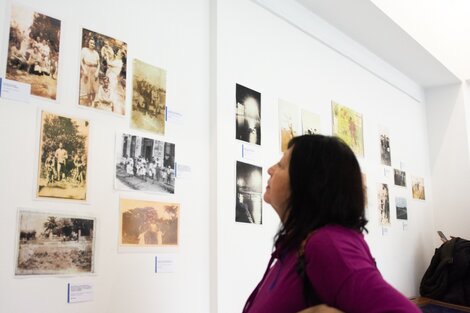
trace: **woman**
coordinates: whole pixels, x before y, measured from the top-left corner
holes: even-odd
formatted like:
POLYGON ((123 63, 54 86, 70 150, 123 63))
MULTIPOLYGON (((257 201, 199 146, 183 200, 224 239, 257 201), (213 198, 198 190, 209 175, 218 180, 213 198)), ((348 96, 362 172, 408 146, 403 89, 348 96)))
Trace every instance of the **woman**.
POLYGON ((281 160, 267 171, 270 177, 263 199, 272 206, 281 219, 281 226, 275 238, 275 248, 264 277, 248 299, 243 313, 295 313, 311 306, 306 312, 339 312, 335 308, 348 313, 401 312, 420 312, 417 307, 386 282, 378 271, 362 234, 367 223, 364 210, 364 197, 360 167, 351 149, 338 138, 319 135, 304 135, 291 140, 281 160))

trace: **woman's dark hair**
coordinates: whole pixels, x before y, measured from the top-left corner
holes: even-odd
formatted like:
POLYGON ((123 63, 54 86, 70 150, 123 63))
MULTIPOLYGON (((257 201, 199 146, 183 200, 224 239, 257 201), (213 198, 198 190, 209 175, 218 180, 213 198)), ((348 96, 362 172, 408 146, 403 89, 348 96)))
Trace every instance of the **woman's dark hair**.
POLYGON ((312 231, 329 224, 336 224, 362 232, 365 228, 367 221, 365 217, 365 198, 363 188, 362 176, 359 164, 352 150, 339 138, 320 135, 303 135, 292 139, 287 147, 292 148, 291 158, 289 165, 289 171, 291 194, 288 205, 282 218, 283 222, 275 238, 276 246, 281 245, 282 249, 297 249, 301 243, 312 231))

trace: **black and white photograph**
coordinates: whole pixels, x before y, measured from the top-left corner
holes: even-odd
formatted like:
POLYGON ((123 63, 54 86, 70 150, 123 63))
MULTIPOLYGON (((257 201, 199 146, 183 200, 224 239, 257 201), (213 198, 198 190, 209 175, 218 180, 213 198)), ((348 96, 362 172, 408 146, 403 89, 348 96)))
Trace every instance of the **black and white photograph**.
POLYGON ((406 172, 398 169, 394 169, 394 184, 398 186, 406 187, 406 172))
POLYGON ((120 245, 125 246, 144 247, 167 246, 178 246, 179 213, 180 205, 177 203, 169 203, 145 200, 127 199, 120 199, 120 217, 121 221, 120 234, 120 245))
POLYGON ((17 5, 12 5, 8 47, 8 52, 6 70, 6 78, 31 85, 31 94, 37 96, 49 99, 56 100, 57 96, 57 87, 59 56, 61 25, 62 21, 17 5))
POLYGON ((378 189, 377 193, 378 199, 379 221, 379 224, 384 226, 389 225, 390 225, 390 211, 389 192, 388 185, 383 183, 382 183, 378 185, 378 189))
POLYGON ((166 71, 136 59, 133 60, 133 82, 131 120, 131 127, 163 135, 165 131, 166 92, 166 71))
POLYGON ((127 133, 117 135, 117 145, 115 175, 115 188, 118 189, 153 192, 157 193, 174 194, 175 190, 175 144, 144 137, 127 133))
POLYGON ((15 273, 17 275, 64 275, 94 273, 94 242, 95 218, 78 217, 47 212, 40 212, 23 209, 19 209, 18 230, 17 236, 18 242, 18 252, 15 273))
POLYGON ((239 84, 236 84, 236 139, 252 144, 261 145, 261 93, 248 88, 239 84))
POLYGON ((76 200, 86 200, 87 190, 87 171, 88 149, 89 121, 85 120, 58 115, 43 111, 41 115, 41 124, 37 188, 37 197, 56 198, 76 200))
POLYGON ((389 134, 387 129, 383 128, 380 131, 380 146, 381 164, 388 166, 391 166, 391 158, 390 139, 389 134))
POLYGON ((236 163, 236 201, 235 212, 236 214, 235 221, 239 222, 257 224, 262 224, 262 169, 261 167, 238 161, 236 163))
POLYGON ((406 198, 400 197, 396 197, 395 199, 396 209, 397 219, 402 220, 406 220, 408 219, 407 214, 407 202, 406 198))
POLYGON ((119 115, 125 115, 126 78, 127 64, 127 44, 121 40, 115 39, 87 29, 82 29, 81 47, 80 56, 80 65, 79 104, 83 106, 115 113, 119 115))

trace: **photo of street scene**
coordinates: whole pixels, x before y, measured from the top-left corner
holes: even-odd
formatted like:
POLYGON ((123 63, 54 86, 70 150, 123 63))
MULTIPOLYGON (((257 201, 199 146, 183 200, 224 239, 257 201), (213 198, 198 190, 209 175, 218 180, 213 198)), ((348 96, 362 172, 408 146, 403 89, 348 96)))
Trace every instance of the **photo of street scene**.
POLYGON ((46 197, 79 200, 86 200, 87 182, 88 137, 89 131, 89 125, 88 121, 79 119, 61 116, 43 111, 41 117, 41 124, 39 156, 38 176, 37 197, 46 197))
POLYGON ((6 78, 31 85, 31 94, 37 96, 55 100, 57 97, 57 87, 59 56, 61 21, 50 17, 16 5, 12 5, 8 47, 8 52, 6 70, 6 78))
POLYGON ((235 216, 235 221, 239 222, 257 224, 262 224, 262 167, 257 166, 238 161, 236 163, 236 193, 235 216))
POLYGON ((62 275, 94 273, 94 238, 95 220, 91 218, 76 217, 52 213, 31 211, 20 209, 19 212, 17 240, 18 238, 18 253, 16 265, 15 275, 62 275))
POLYGON ((143 191, 174 194, 175 190, 175 144, 125 133, 116 135, 117 145, 115 172, 115 189, 143 191))

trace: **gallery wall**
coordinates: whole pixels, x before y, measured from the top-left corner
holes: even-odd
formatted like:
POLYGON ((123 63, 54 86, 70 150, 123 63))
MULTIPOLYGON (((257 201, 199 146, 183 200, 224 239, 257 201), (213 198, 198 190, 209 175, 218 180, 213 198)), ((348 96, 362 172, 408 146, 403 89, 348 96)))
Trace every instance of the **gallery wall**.
MULTIPOLYGON (((210 170, 209 154, 209 2, 204 0, 170 1, 78 1, 66 2, 53 0, 39 1, 15 1, 33 10, 61 20, 61 38, 57 102, 32 96, 27 103, 0 98, 0 141, 2 145, 0 156, 0 197, 2 201, 0 213, 0 235, 2 242, 0 249, 0 300, 2 312, 29 312, 33 309, 40 312, 209 312, 209 178, 207 174, 210 170), (165 135, 158 135, 130 128, 129 114, 123 117, 111 113, 78 106, 79 70, 82 27, 124 41, 128 44, 127 95, 126 108, 130 111, 132 91, 132 60, 135 58, 166 70, 166 104, 173 117, 167 121, 165 135), (61 213, 96 218, 95 239, 95 273, 91 275, 43 276, 15 276, 17 237, 17 208, 26 208, 44 212, 61 213), (86 203, 48 198, 36 199, 36 174, 38 170, 39 132, 39 115, 41 110, 90 121, 86 203), (144 192, 124 192, 114 189, 115 147, 116 132, 125 131, 176 144, 176 161, 186 172, 177 175, 174 194, 156 194, 144 192), (178 247, 140 247, 124 249, 118 245, 119 233, 119 197, 180 203, 178 247), (70 282, 93 285, 93 300, 89 302, 67 304, 67 286, 70 282), (174 270, 170 273, 155 273, 155 256, 168 256, 173 260, 174 270)), ((0 0, 1 29, 0 77, 5 77, 10 5, 12 1, 0 0)))
POLYGON ((321 134, 332 134, 331 100, 363 114, 365 157, 359 159, 367 180, 368 209, 367 214, 369 221, 366 239, 385 279, 407 296, 417 295, 419 283, 433 253, 435 242, 433 207, 433 184, 430 178, 430 164, 425 104, 416 101, 351 61, 250 1, 221 0, 217 2, 217 116, 218 129, 217 138, 217 247, 216 260, 218 264, 217 283, 217 312, 239 312, 248 296, 261 278, 272 251, 273 238, 279 224, 277 216, 269 205, 263 204, 263 224, 235 223, 236 161, 241 161, 263 167, 263 189, 268 179, 267 169, 281 158, 279 136, 278 101, 282 99, 319 115, 321 119, 321 134), (235 139, 235 99, 236 83, 261 93, 261 146, 252 145, 235 139), (380 226, 377 195, 378 183, 387 183, 390 191, 391 225, 386 227, 380 226), (389 129, 392 160, 391 168, 380 164, 379 130, 382 126, 389 129), (411 176, 424 177, 426 196, 425 201, 413 199, 411 193, 411 176), (406 197, 408 207, 408 219, 405 223, 396 219, 395 196, 406 197), (393 169, 403 169, 407 174, 407 188, 395 186, 393 182, 393 169))

